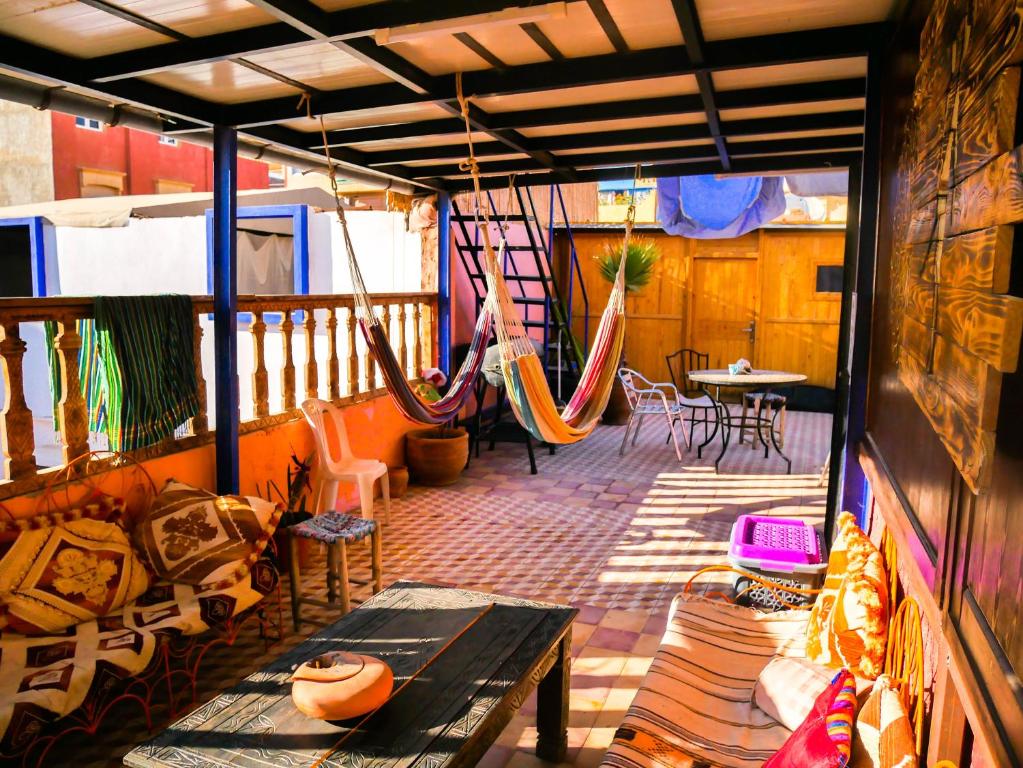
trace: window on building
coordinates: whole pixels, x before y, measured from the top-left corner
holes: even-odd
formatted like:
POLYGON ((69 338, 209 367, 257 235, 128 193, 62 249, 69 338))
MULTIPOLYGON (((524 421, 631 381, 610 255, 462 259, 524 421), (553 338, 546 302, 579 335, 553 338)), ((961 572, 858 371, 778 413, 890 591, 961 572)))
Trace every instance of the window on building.
POLYGON ((123 172, 81 168, 79 174, 80 197, 97 197, 116 196, 124 193, 125 174, 123 172))
POLYGON ((178 141, 176 138, 168 136, 160 135, 158 138, 158 144, 174 147, 178 146, 178 141))
POLYGON ((268 164, 268 171, 269 187, 275 188, 286 187, 286 182, 287 168, 282 164, 268 164))
POLYGON ((193 192, 193 184, 186 182, 163 179, 154 179, 155 193, 160 194, 185 193, 193 192))
POLYGON ((818 264, 816 270, 815 293, 841 293, 843 286, 843 279, 844 269, 842 265, 830 265, 818 264))
POLYGON ((96 119, 79 116, 75 116, 75 125, 80 128, 96 131, 102 131, 103 127, 101 122, 96 119))

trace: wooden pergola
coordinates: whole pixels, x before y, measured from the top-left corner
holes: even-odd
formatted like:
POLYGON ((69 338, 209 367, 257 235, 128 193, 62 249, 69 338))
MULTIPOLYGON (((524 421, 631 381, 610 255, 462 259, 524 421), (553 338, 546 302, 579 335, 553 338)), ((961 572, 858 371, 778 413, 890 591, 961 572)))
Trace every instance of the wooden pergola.
MULTIPOLYGON (((735 0, 396 0, 208 0, 184 4, 173 0, 16 0, 0 7, 0 98, 14 98, 44 109, 64 98, 93 100, 93 111, 112 125, 143 114, 156 130, 188 140, 214 141, 214 269, 217 358, 218 483, 223 491, 237 487, 237 390, 223 383, 236 380, 235 167, 240 144, 249 155, 282 154, 298 163, 324 162, 319 118, 322 114, 337 172, 409 190, 438 191, 442 253, 446 247, 448 195, 470 185, 459 164, 467 152, 457 93, 455 73, 462 72, 464 92, 472 97, 469 119, 485 185, 504 186, 512 173, 525 185, 623 178, 666 175, 767 173, 851 167, 846 290, 858 290, 857 343, 851 354, 852 301, 844 301, 839 360, 854 363, 838 375, 841 416, 857 387, 865 388, 866 356, 873 258, 857 258, 859 248, 873 248, 877 201, 878 69, 873 66, 897 0, 780 0, 769 4, 735 0)), ((440 350, 447 352, 448 266, 441 258, 439 280, 440 350)), ((833 447, 837 467, 843 447, 856 441, 863 414, 852 413, 850 430, 837 429, 833 447)), ((837 502, 839 472, 833 472, 832 501, 837 502)))

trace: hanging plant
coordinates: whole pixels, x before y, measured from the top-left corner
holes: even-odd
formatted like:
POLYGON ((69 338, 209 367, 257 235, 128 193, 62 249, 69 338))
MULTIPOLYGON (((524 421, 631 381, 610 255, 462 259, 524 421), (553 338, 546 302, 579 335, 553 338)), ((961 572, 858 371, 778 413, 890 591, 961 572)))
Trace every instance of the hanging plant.
MULTIPOLYGON (((660 257, 660 251, 652 240, 630 240, 626 253, 625 278, 625 289, 627 293, 635 293, 647 285, 652 278, 654 265, 660 257)), ((622 257, 622 246, 620 242, 605 242, 603 253, 597 257, 600 273, 603 278, 610 283, 614 282, 622 257)))

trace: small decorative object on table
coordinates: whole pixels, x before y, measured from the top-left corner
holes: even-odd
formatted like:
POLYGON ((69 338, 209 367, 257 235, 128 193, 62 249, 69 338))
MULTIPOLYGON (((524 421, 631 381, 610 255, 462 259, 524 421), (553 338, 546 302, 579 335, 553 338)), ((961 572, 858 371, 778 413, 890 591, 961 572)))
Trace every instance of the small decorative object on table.
POLYGON ((733 376, 738 375, 747 375, 752 373, 752 367, 751 362, 744 358, 741 358, 734 363, 729 363, 728 368, 729 374, 733 376))
POLYGON ((391 694, 393 686, 393 673, 388 665, 375 657, 339 651, 322 654, 301 665, 292 677, 292 699, 298 710, 310 717, 331 721, 347 720, 367 714, 382 706, 391 694))
MULTIPOLYGON (((732 527, 728 557, 731 564, 758 577, 785 586, 805 589, 817 587, 827 566, 822 554, 819 536, 814 526, 798 519, 778 518, 753 515, 740 515, 732 527)), ((775 611, 783 607, 772 589, 762 586, 754 586, 752 580, 738 576, 735 586, 741 602, 775 611)), ((788 604, 806 604, 812 601, 812 596, 785 593, 788 604)))

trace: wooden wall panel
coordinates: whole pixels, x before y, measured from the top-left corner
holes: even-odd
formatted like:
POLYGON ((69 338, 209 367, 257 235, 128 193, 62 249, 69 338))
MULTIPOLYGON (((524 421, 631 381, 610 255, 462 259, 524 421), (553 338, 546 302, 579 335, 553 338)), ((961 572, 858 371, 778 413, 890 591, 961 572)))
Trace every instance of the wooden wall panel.
POLYGON ((818 265, 842 266, 844 257, 844 233, 839 231, 797 232, 766 230, 762 234, 761 257, 761 305, 755 366, 763 368, 798 371, 807 374, 809 384, 833 388, 835 383, 839 317, 841 293, 816 294, 816 269, 818 265))
MULTIPOLYGON (((808 374, 810 384, 833 388, 836 364, 839 298, 815 296, 815 264, 843 264, 844 232, 835 230, 776 230, 755 231, 739 238, 720 240, 691 240, 644 229, 635 236, 653 240, 663 253, 650 283, 640 294, 627 298, 626 356, 630 366, 653 378, 666 378, 665 356, 686 345, 712 354, 711 366, 721 367, 743 355, 758 366, 800 371, 808 374), (743 331, 755 320, 757 342, 752 349, 748 343, 751 336, 743 331)), ((621 233, 576 231, 574 235, 586 290, 590 299, 591 334, 607 299, 609 286, 598 274, 596 261, 607 243, 620 243, 621 233)), ((560 284, 565 285, 564 266, 566 247, 563 236, 558 243, 560 284)), ((581 339, 582 319, 577 314, 572 326, 581 339)))

